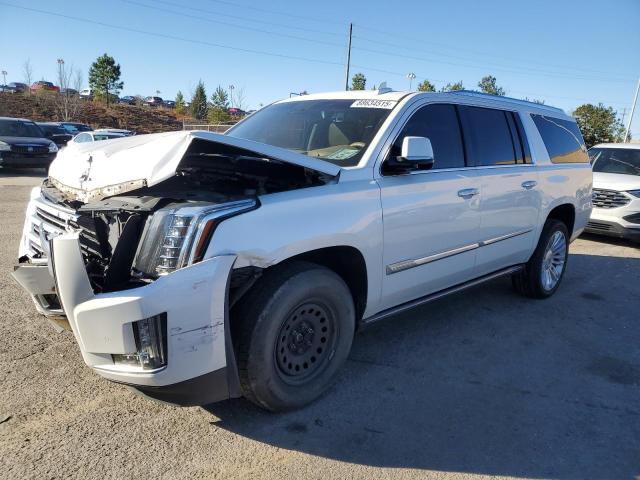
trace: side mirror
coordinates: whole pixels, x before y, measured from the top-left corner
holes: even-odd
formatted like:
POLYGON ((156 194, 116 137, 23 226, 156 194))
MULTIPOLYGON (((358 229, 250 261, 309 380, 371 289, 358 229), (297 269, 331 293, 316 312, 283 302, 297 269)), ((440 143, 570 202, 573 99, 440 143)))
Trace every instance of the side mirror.
POLYGON ((400 162, 408 162, 421 167, 421 169, 428 169, 432 167, 434 163, 434 158, 433 149, 429 138, 413 136, 407 136, 403 139, 400 158, 396 159, 400 162))

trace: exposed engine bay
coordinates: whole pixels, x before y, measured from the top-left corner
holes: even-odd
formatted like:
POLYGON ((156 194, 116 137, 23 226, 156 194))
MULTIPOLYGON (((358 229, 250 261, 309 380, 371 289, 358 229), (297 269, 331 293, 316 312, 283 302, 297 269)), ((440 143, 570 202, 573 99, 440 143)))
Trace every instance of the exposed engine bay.
MULTIPOLYGON (((301 166, 266 157, 244 149, 200 139, 194 139, 179 164, 174 176, 150 187, 145 186, 125 193, 84 203, 67 192, 62 192, 50 178, 44 181, 41 192, 44 198, 50 202, 75 211, 77 220, 69 223, 69 227, 80 231, 80 244, 90 282, 96 293, 132 288, 154 280, 159 275, 140 266, 140 257, 150 254, 141 252, 144 243, 153 236, 158 223, 151 220, 157 212, 194 206, 221 207, 245 200, 253 200, 251 209, 259 207, 259 196, 268 194, 322 185, 333 180, 332 176, 301 166)), ((188 225, 181 224, 168 227, 186 229, 188 225)), ((162 245, 163 249, 178 248, 171 245, 162 245)), ((235 214, 247 211, 240 208, 235 214)), ((209 240, 213 232, 207 232, 209 240)))

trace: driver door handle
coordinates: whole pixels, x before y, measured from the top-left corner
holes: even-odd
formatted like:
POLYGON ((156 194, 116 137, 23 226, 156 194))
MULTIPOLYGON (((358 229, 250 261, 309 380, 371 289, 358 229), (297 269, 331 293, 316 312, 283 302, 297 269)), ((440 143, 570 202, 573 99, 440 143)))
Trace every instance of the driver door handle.
POLYGON ((475 188, 467 188, 458 191, 457 194, 460 197, 466 199, 472 198, 474 196, 479 194, 479 189, 475 188))
POLYGON ((533 188, 537 185, 537 182, 532 180, 530 181, 526 181, 521 184, 521 186, 525 189, 529 190, 533 188))

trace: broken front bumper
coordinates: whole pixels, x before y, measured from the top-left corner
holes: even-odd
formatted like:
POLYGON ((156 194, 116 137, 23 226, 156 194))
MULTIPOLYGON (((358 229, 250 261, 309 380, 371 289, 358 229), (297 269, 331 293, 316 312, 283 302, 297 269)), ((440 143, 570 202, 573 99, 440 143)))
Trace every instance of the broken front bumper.
POLYGON ((239 395, 237 377, 226 317, 226 305, 228 277, 236 256, 218 256, 174 272, 145 286, 117 292, 94 294, 85 269, 77 233, 66 233, 54 238, 51 243, 52 278, 47 265, 22 265, 17 267, 14 276, 29 293, 38 294, 43 287, 50 292, 54 286, 86 364, 107 379, 132 386, 150 397, 182 405, 200 405, 239 395), (166 333, 167 355, 166 366, 153 370, 144 370, 140 367, 114 363, 112 355, 129 354, 136 351, 133 323, 156 315, 166 315, 167 323, 166 333))

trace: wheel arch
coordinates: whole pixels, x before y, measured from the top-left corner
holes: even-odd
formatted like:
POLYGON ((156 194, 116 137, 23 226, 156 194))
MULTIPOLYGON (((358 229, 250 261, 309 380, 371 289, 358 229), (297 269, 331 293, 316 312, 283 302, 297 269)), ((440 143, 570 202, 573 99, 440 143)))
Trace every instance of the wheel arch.
MULTIPOLYGON (((356 312, 356 321, 359 322, 363 316, 367 303, 369 293, 368 274, 365 258, 361 251, 355 247, 348 245, 339 245, 319 248, 307 251, 285 258, 274 264, 264 268, 252 268, 255 279, 266 271, 271 269, 280 268, 289 263, 297 261, 305 261, 328 268, 340 276, 350 290, 353 299, 356 312)), ((231 284, 235 283, 233 275, 247 275, 243 268, 232 272, 231 284)), ((234 303, 242 299, 236 299, 234 303)), ((252 284, 245 291, 249 290, 252 284)))
POLYGON ((550 210, 547 216, 547 219, 554 219, 560 221, 565 224, 570 238, 572 237, 574 229, 576 217, 576 211, 575 206, 571 203, 563 203, 556 206, 550 210))

